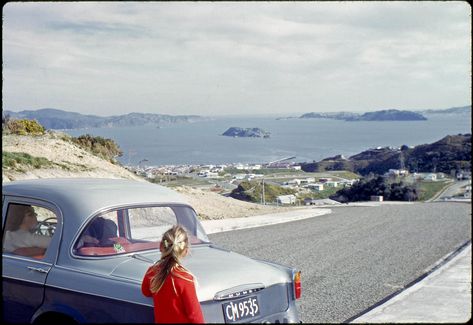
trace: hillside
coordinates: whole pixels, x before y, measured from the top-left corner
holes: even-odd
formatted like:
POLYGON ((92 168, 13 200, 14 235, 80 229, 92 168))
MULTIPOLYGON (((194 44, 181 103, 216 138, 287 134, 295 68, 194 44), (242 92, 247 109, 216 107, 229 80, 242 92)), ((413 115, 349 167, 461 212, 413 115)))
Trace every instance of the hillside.
POLYGON ((23 119, 36 120, 47 129, 68 129, 89 128, 112 127, 137 126, 148 125, 163 126, 178 123, 189 123, 208 119, 207 118, 195 115, 172 115, 141 113, 131 113, 123 115, 110 116, 106 117, 91 115, 85 115, 73 112, 68 112, 63 110, 48 108, 36 110, 25 110, 18 112, 8 111, 4 111, 3 114, 12 118, 19 119, 23 119))
POLYGON ((471 104, 470 106, 454 107, 446 109, 440 109, 436 110, 432 109, 428 110, 420 111, 420 113, 427 114, 470 114, 471 116, 471 104))
MULTIPOLYGON (((66 134, 55 131, 48 131, 45 135, 37 136, 2 135, 2 147, 3 159, 7 155, 16 156, 23 153, 41 161, 37 168, 19 163, 9 168, 2 158, 2 183, 16 180, 41 178, 76 177, 119 178, 133 179, 139 181, 145 181, 144 179, 130 172, 121 166, 113 164, 86 151, 69 140, 66 134)), ((212 192, 190 187, 178 187, 177 189, 194 208, 201 219, 216 219, 251 216, 284 211, 288 208, 265 206, 240 201, 232 198, 228 198, 212 192)))
POLYGON ((310 113, 304 114, 299 118, 325 118, 341 120, 350 121, 410 121, 425 120, 427 119, 422 114, 415 112, 403 110, 390 109, 388 110, 382 110, 364 113, 365 114, 360 114, 347 112, 333 113, 310 113))
POLYGON ((48 132, 44 135, 38 136, 2 135, 2 153, 25 153, 34 157, 41 157, 47 159, 41 168, 37 168, 20 163, 14 167, 9 167, 2 163, 2 182, 24 179, 39 178, 62 177, 92 177, 115 178, 122 178, 133 179, 143 181, 141 178, 121 167, 96 156, 67 140, 68 136, 59 132, 48 132))
POLYGON ((339 155, 334 157, 324 159, 318 162, 303 164, 302 169, 307 172, 319 172, 333 170, 346 170, 358 173, 365 176, 371 172, 378 174, 383 174, 391 169, 401 169, 403 166, 410 171, 421 172, 442 172, 448 174, 453 170, 471 170, 471 134, 460 135, 449 135, 434 143, 421 145, 411 148, 403 145, 400 149, 384 147, 386 148, 369 149, 346 159, 339 155))

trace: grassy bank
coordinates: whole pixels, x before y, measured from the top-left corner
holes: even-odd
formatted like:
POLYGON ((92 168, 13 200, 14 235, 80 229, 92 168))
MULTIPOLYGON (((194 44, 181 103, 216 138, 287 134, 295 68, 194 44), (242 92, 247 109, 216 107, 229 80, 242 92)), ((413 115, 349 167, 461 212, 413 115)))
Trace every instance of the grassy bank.
POLYGON ((419 201, 424 201, 428 200, 432 198, 438 193, 446 187, 451 184, 451 182, 447 180, 443 181, 422 181, 418 183, 419 195, 419 201))

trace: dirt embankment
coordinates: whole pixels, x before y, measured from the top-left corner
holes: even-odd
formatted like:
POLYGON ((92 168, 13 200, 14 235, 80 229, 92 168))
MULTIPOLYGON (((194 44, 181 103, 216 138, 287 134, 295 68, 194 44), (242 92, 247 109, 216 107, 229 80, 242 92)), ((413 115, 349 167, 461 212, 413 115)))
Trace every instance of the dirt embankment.
MULTIPOLYGON (((32 136, 2 135, 2 152, 26 153, 34 157, 43 157, 54 163, 55 167, 39 168, 34 168, 30 166, 17 166, 17 168, 9 168, 2 165, 2 182, 25 179, 71 177, 121 178, 132 179, 139 181, 145 181, 144 179, 118 165, 113 164, 92 154, 69 141, 65 140, 60 132, 49 132, 42 136, 32 136)), ((283 212, 290 208, 266 206, 241 201, 223 196, 213 192, 186 186, 175 188, 192 205, 202 219, 218 219, 259 215, 274 212, 283 212)))

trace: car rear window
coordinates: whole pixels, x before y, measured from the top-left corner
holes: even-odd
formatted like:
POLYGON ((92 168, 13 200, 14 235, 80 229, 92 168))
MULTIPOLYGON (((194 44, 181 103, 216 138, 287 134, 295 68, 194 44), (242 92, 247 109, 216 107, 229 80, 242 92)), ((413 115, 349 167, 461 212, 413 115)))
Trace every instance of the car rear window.
POLYGON ((188 232, 190 243, 193 245, 205 243, 209 241, 207 236, 196 216, 195 212, 190 208, 186 206, 146 206, 142 207, 133 207, 117 209, 99 215, 92 219, 85 228, 74 247, 75 254, 85 256, 105 256, 122 254, 148 250, 159 249, 159 245, 163 234, 174 225, 179 224, 183 226, 188 232))

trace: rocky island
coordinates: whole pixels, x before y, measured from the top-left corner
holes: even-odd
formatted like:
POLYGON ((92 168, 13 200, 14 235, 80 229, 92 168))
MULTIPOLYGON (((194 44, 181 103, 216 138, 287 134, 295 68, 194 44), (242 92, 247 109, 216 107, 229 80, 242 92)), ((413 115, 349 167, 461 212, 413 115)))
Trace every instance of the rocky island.
POLYGON ((222 134, 224 136, 237 137, 250 137, 269 138, 270 134, 271 133, 263 130, 264 129, 258 128, 245 128, 235 127, 231 127, 222 134))

